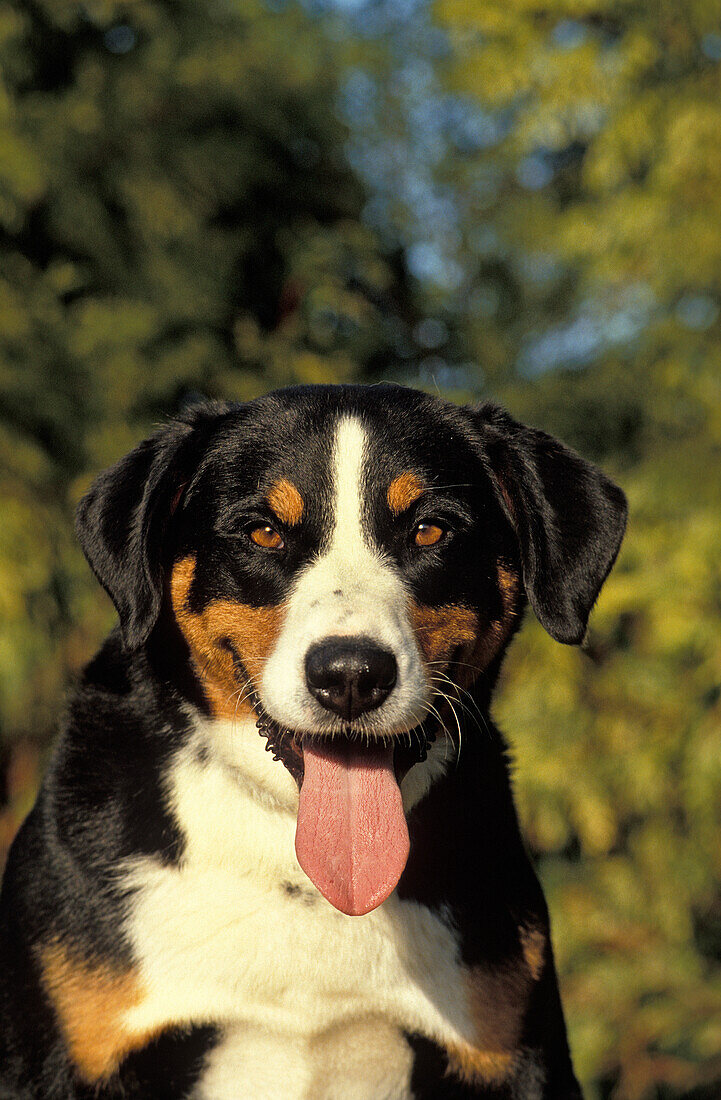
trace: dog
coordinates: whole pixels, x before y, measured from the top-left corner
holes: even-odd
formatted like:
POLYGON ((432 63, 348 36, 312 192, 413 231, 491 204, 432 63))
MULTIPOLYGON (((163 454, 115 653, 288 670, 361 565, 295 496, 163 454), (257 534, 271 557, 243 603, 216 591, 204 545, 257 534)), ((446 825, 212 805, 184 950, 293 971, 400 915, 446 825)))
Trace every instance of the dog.
POLYGON ((78 507, 77 532, 90 566, 118 609, 119 623, 83 675, 38 798, 9 855, 0 902, 0 1097, 16 1100, 451 1100, 572 1100, 581 1096, 569 1053, 543 893, 520 835, 511 790, 506 746, 488 711, 501 662, 527 602, 553 639, 576 645, 619 548, 627 518, 624 494, 601 471, 545 433, 523 426, 494 404, 463 408, 402 386, 294 386, 243 404, 207 404, 193 407, 98 477, 78 507))

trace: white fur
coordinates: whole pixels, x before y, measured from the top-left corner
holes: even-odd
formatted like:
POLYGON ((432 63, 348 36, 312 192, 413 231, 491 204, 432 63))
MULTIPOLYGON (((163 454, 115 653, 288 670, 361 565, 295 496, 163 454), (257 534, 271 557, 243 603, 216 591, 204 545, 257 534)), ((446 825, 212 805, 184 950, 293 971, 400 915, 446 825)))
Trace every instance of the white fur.
MULTIPOLYGON (((137 1033, 175 1023, 213 1023, 225 1028, 223 1041, 212 1051, 195 1100, 406 1100, 412 1057, 399 1029, 418 1032, 442 1042, 472 1040, 472 1025, 464 993, 456 936, 448 920, 420 905, 392 895, 381 907, 362 917, 348 917, 335 910, 306 878, 294 855, 297 789, 283 765, 271 759, 252 721, 197 720, 193 741, 176 757, 165 780, 169 800, 187 843, 181 866, 166 866, 154 858, 142 857, 124 868, 124 884, 134 889, 127 931, 138 965, 145 996, 125 1017, 125 1027, 137 1033)), ((439 741, 425 764, 417 765, 403 783, 407 801, 421 797, 442 762, 445 744, 439 741)))
POLYGON ((397 1030, 380 1021, 360 1020, 351 1027, 341 1026, 311 1041, 263 1028, 240 1026, 227 1029, 223 1043, 211 1054, 203 1081, 196 1094, 198 1100, 240 1100, 240 1082, 243 1086, 242 1096, 258 1100, 277 1098, 294 1100, 407 1100, 412 1058, 411 1050, 397 1030))
POLYGON ((360 420, 345 417, 337 424, 333 463, 334 502, 332 531, 327 550, 307 567, 295 583, 281 634, 267 662, 260 686, 260 697, 267 712, 281 724, 302 732, 332 732, 337 728, 338 720, 320 705, 307 690, 304 659, 312 645, 331 635, 366 636, 394 653, 398 667, 397 684, 382 707, 364 716, 362 726, 372 735, 412 729, 424 718, 430 697, 429 684, 408 612, 408 594, 399 572, 369 538, 362 525, 363 484, 366 471, 366 434, 360 420))

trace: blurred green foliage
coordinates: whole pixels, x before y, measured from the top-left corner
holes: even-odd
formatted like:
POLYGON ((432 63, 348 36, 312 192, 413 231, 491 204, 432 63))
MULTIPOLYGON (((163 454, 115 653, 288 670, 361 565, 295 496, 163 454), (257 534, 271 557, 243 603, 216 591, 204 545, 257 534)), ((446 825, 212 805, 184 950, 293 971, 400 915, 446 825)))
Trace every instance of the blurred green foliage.
POLYGON ((509 656, 497 715, 517 751, 520 810, 548 892, 575 1057, 590 1096, 635 1099, 721 1096, 721 421, 721 8, 704 0, 682 5, 604 0, 518 0, 508 3, 436 0, 454 45, 447 76, 456 88, 477 98, 483 109, 508 119, 504 138, 462 167, 472 195, 474 174, 492 172, 495 185, 466 224, 467 250, 479 223, 493 226, 497 265, 518 289, 515 315, 493 318, 478 341, 501 349, 496 386, 516 413, 557 433, 614 471, 629 494, 631 522, 622 554, 598 604, 584 650, 560 649, 530 621, 509 656), (515 378, 503 366, 515 360, 515 378))
POLYGON ((548 894, 574 1055, 591 1100, 713 1100, 721 1095, 721 43, 721 10, 715 1, 617 0, 448 0, 346 4, 352 17, 324 3, 199 0, 68 3, 14 0, 0 11, 0 741, 5 750, 6 808, 0 816, 0 848, 27 809, 66 688, 113 618, 72 539, 72 506, 91 476, 196 394, 243 399, 285 382, 393 378, 442 387, 460 400, 488 394, 603 464, 629 492, 629 534, 581 650, 557 646, 530 620, 510 651, 496 710, 516 752, 520 812, 548 894))
POLYGON ((84 660, 110 617, 72 540, 70 510, 90 475, 130 448, 156 422, 198 395, 243 399, 282 383, 345 380, 364 370, 383 370, 399 334, 412 322, 414 308, 399 259, 360 221, 365 189, 343 160, 345 129, 332 112, 341 52, 300 10, 291 7, 280 17, 255 0, 233 6, 211 0, 166 4, 158 0, 63 4, 48 2, 7 4, 0 13, 0 389, 2 522, 0 535, 0 731, 6 741, 22 733, 48 737, 68 673, 84 660))

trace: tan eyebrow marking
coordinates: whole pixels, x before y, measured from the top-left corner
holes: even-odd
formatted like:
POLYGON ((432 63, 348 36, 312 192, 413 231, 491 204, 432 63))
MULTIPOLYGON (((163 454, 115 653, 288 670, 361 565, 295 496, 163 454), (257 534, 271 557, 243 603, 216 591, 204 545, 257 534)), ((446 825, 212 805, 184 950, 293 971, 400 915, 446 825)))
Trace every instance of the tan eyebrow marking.
POLYGON ((290 526, 298 524, 302 518, 304 510, 304 501, 297 487, 287 479, 281 477, 270 489, 266 498, 270 506, 278 518, 282 522, 290 526))
POLYGON ((406 471, 394 478, 387 491, 387 501, 392 512, 397 515, 409 508, 419 497, 423 493, 425 486, 419 477, 410 471, 406 471))

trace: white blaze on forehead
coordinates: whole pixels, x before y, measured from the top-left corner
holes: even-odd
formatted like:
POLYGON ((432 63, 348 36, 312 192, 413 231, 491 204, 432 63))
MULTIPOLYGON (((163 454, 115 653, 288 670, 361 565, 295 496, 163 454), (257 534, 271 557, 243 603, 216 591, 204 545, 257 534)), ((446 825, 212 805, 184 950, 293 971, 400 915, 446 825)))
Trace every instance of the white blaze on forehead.
POLYGON ((266 711, 282 725, 312 733, 337 727, 337 719, 318 704, 306 687, 305 658, 310 647, 330 636, 362 636, 393 652, 398 666, 397 684, 384 704, 367 716, 366 725, 372 725, 380 732, 410 729, 422 719, 428 690, 421 658, 408 614, 408 594, 399 571, 374 541, 370 526, 364 523, 364 512, 369 484, 368 435, 359 418, 343 417, 336 425, 332 464, 333 506, 324 551, 299 575, 289 600, 286 619, 277 643, 265 667, 260 692, 266 711))
MULTIPOLYGON (((336 434, 334 457, 334 523, 329 557, 333 562, 333 567, 341 571, 345 563, 354 562, 357 566, 363 559, 366 565, 377 566, 377 556, 371 553, 362 528, 362 516, 364 489, 364 474, 368 447, 365 430, 357 419, 345 418, 339 422, 336 434)), ((353 581, 353 574, 348 573, 348 580, 353 581)))
POLYGON ((335 497, 335 525, 331 543, 335 550, 352 554, 363 546, 364 541, 361 523, 363 472, 368 449, 367 440, 360 421, 349 418, 340 421, 336 435, 336 447, 334 467, 335 497))

